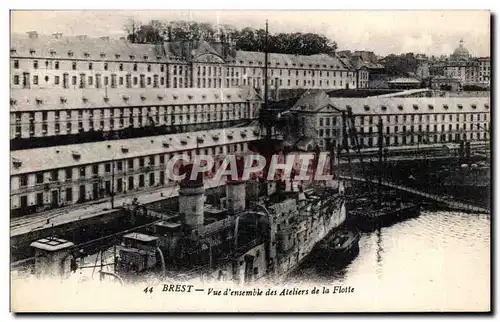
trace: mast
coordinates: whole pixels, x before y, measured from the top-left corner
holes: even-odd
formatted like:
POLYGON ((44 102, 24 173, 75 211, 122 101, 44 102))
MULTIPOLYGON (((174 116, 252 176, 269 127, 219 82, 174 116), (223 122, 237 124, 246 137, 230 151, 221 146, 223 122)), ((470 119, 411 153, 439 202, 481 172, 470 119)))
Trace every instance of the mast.
POLYGON ((265 36, 264 49, 264 56, 265 54, 264 61, 264 108, 266 112, 266 135, 267 139, 271 139, 271 132, 272 128, 271 121, 269 118, 271 116, 268 105, 268 20, 266 20, 265 36))
POLYGON ((383 156, 383 127, 382 118, 380 117, 378 121, 378 159, 379 157, 378 164, 378 179, 377 194, 378 204, 380 207, 381 203, 381 182, 382 176, 383 162, 382 158, 383 156))

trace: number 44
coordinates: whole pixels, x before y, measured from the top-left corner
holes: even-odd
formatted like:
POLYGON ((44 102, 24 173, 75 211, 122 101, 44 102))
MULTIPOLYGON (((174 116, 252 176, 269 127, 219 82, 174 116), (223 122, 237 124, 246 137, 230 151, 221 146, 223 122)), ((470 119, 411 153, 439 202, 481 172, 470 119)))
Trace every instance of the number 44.
POLYGON ((153 287, 147 287, 143 290, 147 295, 148 292, 151 293, 153 292, 153 287))

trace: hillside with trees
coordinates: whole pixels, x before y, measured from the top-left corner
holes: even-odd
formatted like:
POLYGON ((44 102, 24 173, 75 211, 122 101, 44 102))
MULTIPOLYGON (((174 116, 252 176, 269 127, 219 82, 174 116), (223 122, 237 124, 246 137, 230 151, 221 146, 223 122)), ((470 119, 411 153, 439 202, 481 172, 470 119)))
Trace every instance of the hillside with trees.
MULTIPOLYGON (((154 19, 145 25, 133 20, 129 20, 124 27, 127 34, 128 41, 135 43, 160 43, 167 40, 170 32, 172 41, 181 40, 185 40, 202 39, 210 42, 215 40, 218 35, 224 39, 230 39, 235 42, 237 50, 252 51, 263 51, 263 46, 265 38, 265 30, 246 27, 240 30, 228 25, 214 25, 207 23, 200 23, 192 21, 180 21, 162 22, 154 19)), ((337 48, 337 44, 325 36, 313 33, 278 33, 268 35, 268 48, 269 52, 289 54, 307 55, 322 54, 334 54, 337 48)))

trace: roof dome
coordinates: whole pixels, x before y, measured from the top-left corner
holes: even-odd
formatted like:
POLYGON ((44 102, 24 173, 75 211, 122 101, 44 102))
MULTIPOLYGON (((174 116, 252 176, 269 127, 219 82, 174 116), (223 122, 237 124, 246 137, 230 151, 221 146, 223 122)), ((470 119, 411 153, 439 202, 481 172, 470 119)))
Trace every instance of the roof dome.
POLYGON ((457 47, 452 55, 453 58, 457 60, 465 60, 469 58, 470 56, 469 52, 463 45, 463 40, 461 40, 459 46, 457 47))

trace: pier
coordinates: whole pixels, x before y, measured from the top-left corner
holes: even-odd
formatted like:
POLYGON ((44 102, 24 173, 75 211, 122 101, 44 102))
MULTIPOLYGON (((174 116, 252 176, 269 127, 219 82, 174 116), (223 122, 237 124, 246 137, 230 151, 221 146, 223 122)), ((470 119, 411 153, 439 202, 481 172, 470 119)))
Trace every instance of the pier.
MULTIPOLYGON (((425 192, 409 187, 397 184, 384 180, 379 183, 383 186, 397 190, 413 194, 431 200, 435 201, 446 206, 451 209, 469 212, 490 213, 490 210, 485 208, 473 205, 460 201, 450 200, 444 197, 437 195, 432 194, 425 192)), ((355 176, 341 175, 340 178, 346 180, 369 183, 375 184, 379 184, 378 180, 374 179, 367 179, 355 176)))

